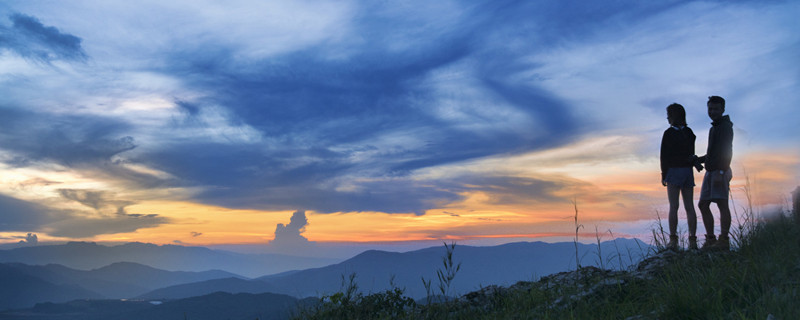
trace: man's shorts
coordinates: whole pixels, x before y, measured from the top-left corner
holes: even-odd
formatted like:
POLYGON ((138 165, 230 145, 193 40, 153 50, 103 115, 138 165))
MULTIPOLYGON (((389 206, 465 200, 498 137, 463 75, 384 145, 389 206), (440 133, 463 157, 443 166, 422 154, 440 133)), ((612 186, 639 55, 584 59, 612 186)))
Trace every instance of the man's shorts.
POLYGON ((732 173, 730 169, 723 171, 719 170, 707 171, 703 179, 699 201, 707 201, 728 200, 729 194, 730 182, 732 178, 732 173))

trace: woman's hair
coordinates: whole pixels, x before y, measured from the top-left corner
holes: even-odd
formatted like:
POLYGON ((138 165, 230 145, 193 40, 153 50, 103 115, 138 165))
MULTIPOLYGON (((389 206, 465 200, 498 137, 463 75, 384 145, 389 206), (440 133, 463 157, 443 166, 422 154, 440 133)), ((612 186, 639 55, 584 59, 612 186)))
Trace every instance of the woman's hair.
POLYGON ((667 107, 667 111, 668 117, 672 120, 671 124, 678 126, 685 126, 687 125, 686 121, 686 117, 685 110, 683 106, 677 103, 672 103, 667 107))

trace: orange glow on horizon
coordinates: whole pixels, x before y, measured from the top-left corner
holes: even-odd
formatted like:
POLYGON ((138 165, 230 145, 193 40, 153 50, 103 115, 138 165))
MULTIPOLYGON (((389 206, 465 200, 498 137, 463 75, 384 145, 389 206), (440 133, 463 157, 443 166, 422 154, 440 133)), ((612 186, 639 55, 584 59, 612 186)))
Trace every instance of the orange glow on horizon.
MULTIPOLYGON (((460 193, 462 200, 426 211, 424 215, 373 212, 321 213, 306 211, 308 222, 302 236, 315 243, 379 243, 442 240, 461 240, 515 238, 553 238, 574 237, 574 200, 578 206, 579 223, 585 226, 622 224, 638 221, 654 221, 658 211, 663 217, 667 207, 666 190, 659 182, 658 162, 655 157, 644 159, 630 157, 594 159, 589 166, 574 159, 582 153, 566 148, 504 158, 483 159, 441 168, 426 169, 420 176, 451 176, 487 172, 496 175, 551 182, 555 187, 537 195, 507 195, 483 186, 474 186, 460 193), (564 167, 555 166, 563 161, 564 167)), ((18 242, 26 232, 37 232, 40 242, 55 241, 144 242, 158 244, 209 245, 232 244, 266 244, 273 240, 276 224, 288 224, 293 211, 273 211, 232 209, 180 200, 167 200, 170 194, 185 196, 188 192, 180 190, 126 190, 116 185, 117 195, 139 199, 125 208, 128 214, 154 214, 170 220, 164 224, 131 232, 99 235, 86 238, 61 238, 48 235, 45 230, 0 233, 3 242, 18 242), (159 196, 147 201, 148 193, 159 196)), ((798 185, 797 169, 800 157, 794 149, 737 155, 733 164, 734 176, 731 187, 736 206, 742 206, 746 200, 744 187, 749 186, 754 205, 786 203, 789 191, 798 185)), ((39 203, 74 210, 90 210, 75 202, 66 202, 57 196, 57 188, 94 188, 106 184, 73 174, 63 173, 45 181, 46 174, 24 169, 13 170, 4 172, 13 172, 2 176, 3 193, 29 200, 42 199, 39 203), (40 182, 24 184, 32 179, 40 182)), ((603 154, 614 155, 620 152, 618 140, 610 139, 576 143, 592 150, 611 148, 603 154)), ((699 195, 703 174, 695 172, 695 204, 699 195)))

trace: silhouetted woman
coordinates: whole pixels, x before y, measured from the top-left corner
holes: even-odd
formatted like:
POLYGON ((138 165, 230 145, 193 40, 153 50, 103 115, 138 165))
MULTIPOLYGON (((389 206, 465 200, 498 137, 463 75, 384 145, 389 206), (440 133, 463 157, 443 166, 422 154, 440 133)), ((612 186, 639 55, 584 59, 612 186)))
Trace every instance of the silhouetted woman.
POLYGON ((686 123, 684 106, 674 103, 667 107, 668 120, 671 127, 665 130, 662 138, 660 156, 660 160, 662 176, 662 184, 667 187, 667 191, 669 203, 669 242, 666 248, 677 251, 678 245, 677 227, 678 219, 677 214, 679 206, 679 195, 682 196, 689 229, 689 249, 697 249, 696 235, 697 219, 693 201, 694 178, 692 168, 696 158, 695 153, 695 142, 696 136, 686 123))

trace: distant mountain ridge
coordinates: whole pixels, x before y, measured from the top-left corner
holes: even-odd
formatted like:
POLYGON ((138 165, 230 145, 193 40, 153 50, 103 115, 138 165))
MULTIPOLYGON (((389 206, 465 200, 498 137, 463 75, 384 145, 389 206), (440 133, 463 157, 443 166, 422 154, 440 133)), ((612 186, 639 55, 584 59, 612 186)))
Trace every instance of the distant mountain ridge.
POLYGON ((16 262, 34 265, 59 264, 75 269, 88 270, 103 267, 115 263, 125 261, 137 263, 164 270, 183 271, 194 271, 221 270, 248 277, 256 277, 294 270, 324 266, 341 261, 336 259, 303 257, 275 254, 244 254, 201 247, 192 247, 173 245, 159 245, 135 242, 114 246, 106 246, 91 242, 71 242, 60 245, 44 245, 23 247, 5 250, 0 250, 0 263, 16 262))
POLYGON ((282 291, 262 281, 252 280, 247 280, 239 278, 221 278, 192 283, 182 284, 164 287, 135 297, 135 299, 148 300, 182 299, 215 292, 238 293, 249 293, 256 294, 279 291, 282 291))
MULTIPOLYGON (((257 278, 282 291, 274 292, 300 297, 316 296, 341 290, 343 278, 355 273, 358 287, 364 292, 376 292, 390 289, 390 282, 406 290, 406 295, 416 299, 428 295, 420 278, 431 280, 436 288, 436 270, 441 268, 446 249, 442 246, 401 253, 371 250, 340 263, 323 267, 304 270, 281 277, 257 278)), ((509 285, 521 280, 534 280, 547 275, 576 268, 576 244, 570 242, 553 243, 537 242, 519 242, 489 247, 455 246, 454 260, 461 263, 461 269, 454 280, 452 289, 455 294, 472 291, 488 285, 509 285)), ((625 239, 621 238, 601 243, 599 251, 597 244, 577 244, 577 255, 582 266, 603 266, 607 268, 619 268, 634 265, 644 257, 651 247, 637 239, 625 239), (602 259, 597 256, 600 252, 604 253, 602 259)))
MULTIPOLYGON (((369 250, 343 262, 319 268, 315 268, 262 277, 248 281, 240 279, 220 279, 179 285, 160 289, 143 295, 138 298, 161 299, 176 299, 222 291, 233 293, 251 293, 268 292, 284 294, 300 298, 333 293, 342 290, 342 279, 354 273, 359 287, 363 292, 375 292, 390 289, 390 281, 400 288, 406 289, 406 295, 416 298, 427 296, 421 277, 432 281, 436 287, 436 269, 440 268, 445 251, 443 247, 433 247, 404 253, 369 250)), ((486 247, 457 246, 454 253, 455 261, 463 263, 453 283, 453 292, 466 292, 490 285, 507 285, 522 280, 533 280, 539 277, 575 268, 575 243, 518 242, 498 246, 486 247)), ((602 243, 600 248, 603 253, 603 267, 618 268, 636 264, 651 247, 638 240, 618 239, 602 243)), ((597 244, 578 244, 578 255, 583 266, 599 266, 597 244)))
POLYGON ((44 301, 57 302, 64 302, 79 298, 90 299, 99 299, 103 296, 97 293, 75 285, 59 284, 55 284, 31 275, 21 271, 17 268, 0 263, 0 310, 25 307, 31 307, 36 303, 44 301))
POLYGON ((169 271, 162 270, 140 264, 128 262, 119 262, 100 268, 86 271, 73 269, 61 265, 51 264, 41 266, 29 265, 18 263, 8 263, 4 265, 13 268, 18 272, 58 285, 68 285, 79 286, 88 290, 94 292, 107 299, 116 299, 131 298, 156 289, 168 286, 223 278, 244 277, 224 271, 214 270, 201 272, 169 271))

